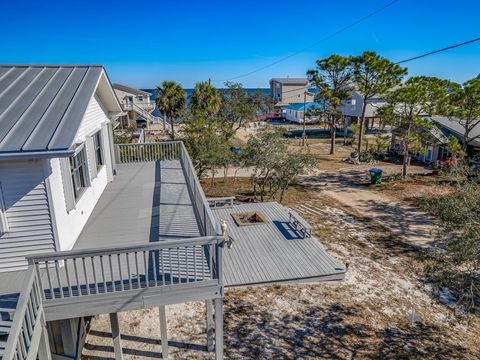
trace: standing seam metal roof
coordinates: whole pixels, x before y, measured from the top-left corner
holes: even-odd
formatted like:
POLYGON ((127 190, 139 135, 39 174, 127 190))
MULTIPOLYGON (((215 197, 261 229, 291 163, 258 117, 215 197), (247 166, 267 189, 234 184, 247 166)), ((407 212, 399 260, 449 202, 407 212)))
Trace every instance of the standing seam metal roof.
POLYGON ((36 65, 32 66, 0 65, 0 153, 9 152, 55 151, 66 150, 72 145, 73 141, 91 98, 94 93, 104 67, 99 65, 51 66, 36 65))

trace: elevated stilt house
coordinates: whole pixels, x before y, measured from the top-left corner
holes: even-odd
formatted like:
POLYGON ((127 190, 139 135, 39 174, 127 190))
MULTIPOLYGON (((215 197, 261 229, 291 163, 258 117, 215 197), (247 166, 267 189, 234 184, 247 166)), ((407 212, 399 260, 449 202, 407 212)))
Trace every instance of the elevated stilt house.
POLYGON ((116 359, 123 359, 117 312, 155 307, 159 309, 162 358, 169 357, 165 305, 201 300, 206 302, 206 348, 220 360, 223 356, 223 319, 222 304, 225 286, 239 286, 294 281, 334 280, 344 278, 345 268, 328 255, 312 235, 310 226, 296 214, 276 203, 243 205, 234 205, 232 199, 206 199, 187 151, 181 142, 134 144, 114 144, 111 123, 123 112, 103 66, 10 66, 0 66, 0 354, 2 360, 80 358, 87 325, 92 316, 109 313, 116 359), (262 219, 261 223, 252 225, 252 219, 262 219))

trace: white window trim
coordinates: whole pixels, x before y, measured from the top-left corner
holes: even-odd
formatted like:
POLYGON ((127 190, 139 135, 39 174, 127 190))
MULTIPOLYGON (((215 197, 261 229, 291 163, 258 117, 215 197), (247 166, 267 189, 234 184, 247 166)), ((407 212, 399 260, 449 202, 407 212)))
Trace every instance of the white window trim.
POLYGON ((3 197, 2 185, 0 181, 0 235, 1 235, 8 232, 9 228, 7 219, 6 214, 6 209, 3 197))

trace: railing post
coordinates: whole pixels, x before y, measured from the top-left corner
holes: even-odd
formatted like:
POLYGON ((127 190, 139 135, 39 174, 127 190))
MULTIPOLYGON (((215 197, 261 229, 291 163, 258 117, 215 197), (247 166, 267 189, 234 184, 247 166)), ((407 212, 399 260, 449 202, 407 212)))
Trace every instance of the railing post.
POLYGON ((46 324, 44 316, 42 313, 40 321, 42 328, 42 332, 41 336, 38 350, 38 354, 39 360, 51 360, 52 358, 51 352, 50 350, 50 346, 47 329, 46 328, 46 324))
POLYGON ((221 297, 215 299, 215 360, 223 360, 223 300, 221 297))
POLYGON ((207 350, 211 353, 214 349, 214 342, 213 321, 213 303, 211 299, 207 299, 205 302, 206 308, 206 318, 207 340, 207 350))
POLYGON ((159 305, 159 315, 161 339, 162 353, 162 359, 168 359, 168 340, 167 327, 166 310, 165 305, 161 305, 160 307, 159 305))
POLYGON ((114 347, 115 357, 116 360, 123 360, 123 353, 122 349, 121 340, 120 330, 118 318, 118 313, 109 313, 110 319, 112 334, 113 343, 114 347))

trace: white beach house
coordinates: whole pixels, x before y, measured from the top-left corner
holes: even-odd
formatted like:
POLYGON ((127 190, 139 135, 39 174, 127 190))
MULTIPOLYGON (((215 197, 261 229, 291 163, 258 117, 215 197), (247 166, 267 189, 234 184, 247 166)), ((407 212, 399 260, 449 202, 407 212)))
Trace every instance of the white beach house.
POLYGON ((80 359, 87 328, 91 316, 110 313, 115 359, 123 359, 117 312, 156 307, 159 311, 162 358, 169 357, 165 305, 193 301, 206 301, 206 350, 215 352, 216 359, 223 358, 223 300, 225 287, 305 281, 341 280, 346 268, 330 256, 312 233, 311 227, 299 215, 276 203, 238 205, 227 199, 206 199, 185 146, 182 142, 113 144, 112 123, 124 111, 102 66, 0 66, 0 360, 49 359, 80 359), (243 226, 234 220, 249 215, 263 219, 258 225, 243 226), (236 244, 230 249, 225 249, 232 241, 236 244), (224 221, 227 229, 218 225, 224 221))

